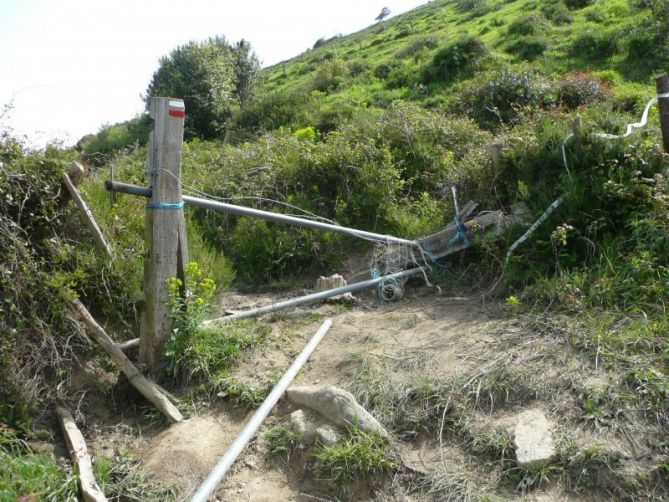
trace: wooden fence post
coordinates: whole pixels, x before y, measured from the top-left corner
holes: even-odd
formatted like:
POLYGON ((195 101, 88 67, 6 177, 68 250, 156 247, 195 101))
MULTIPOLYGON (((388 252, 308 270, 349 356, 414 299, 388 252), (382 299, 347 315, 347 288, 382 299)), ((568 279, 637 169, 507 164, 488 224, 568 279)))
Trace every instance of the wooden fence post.
POLYGON ((149 114, 154 121, 154 128, 150 136, 148 159, 148 180, 152 195, 146 205, 145 220, 145 232, 146 254, 144 272, 144 303, 140 323, 140 359, 147 369, 153 368, 164 355, 164 345, 171 335, 171 324, 166 281, 170 278, 180 275, 183 281, 183 269, 188 259, 187 243, 181 185, 181 156, 183 139, 185 108, 182 100, 167 98, 151 98, 149 114))
MULTIPOLYGON (((665 97, 663 98, 658 98, 658 104, 660 115, 660 123, 663 141, 664 151, 669 154, 669 97, 665 97)), ((669 93, 669 77, 667 73, 664 73, 656 78, 656 84, 657 94, 660 95, 669 93)))

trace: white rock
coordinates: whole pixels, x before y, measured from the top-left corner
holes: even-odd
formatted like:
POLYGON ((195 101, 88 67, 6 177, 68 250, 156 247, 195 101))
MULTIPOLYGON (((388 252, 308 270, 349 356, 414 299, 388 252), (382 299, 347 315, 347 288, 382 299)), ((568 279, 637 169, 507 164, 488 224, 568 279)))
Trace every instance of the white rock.
POLYGON ((348 284, 342 276, 338 274, 333 275, 328 277, 320 276, 317 280, 316 288, 318 292, 327 290, 346 286, 348 284))
POLYGON ((514 442, 517 462, 519 467, 530 469, 540 467, 547 464, 552 460, 556 453, 548 420, 540 410, 528 410, 518 416, 517 422, 514 432, 514 442))
POLYGON ((383 437, 389 437, 388 433, 373 416, 357 403, 353 395, 346 391, 331 385, 326 385, 321 387, 303 386, 294 386, 287 389, 286 398, 297 406, 306 407, 317 412, 330 422, 341 427, 357 427, 361 430, 368 432, 377 432, 383 437))
POLYGON ((299 409, 290 414, 290 419, 291 425, 294 431, 300 434, 305 441, 311 441, 315 435, 314 426, 307 418, 302 410, 299 409))
POLYGON ((324 425, 316 429, 315 433, 317 438, 323 445, 327 446, 331 446, 338 442, 340 438, 338 433, 329 425, 324 425))

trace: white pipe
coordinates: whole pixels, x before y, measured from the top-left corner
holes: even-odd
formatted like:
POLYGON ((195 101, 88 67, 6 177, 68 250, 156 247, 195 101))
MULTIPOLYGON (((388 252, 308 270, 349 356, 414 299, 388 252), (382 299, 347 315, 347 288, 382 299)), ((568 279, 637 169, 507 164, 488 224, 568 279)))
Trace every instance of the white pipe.
POLYGON ((209 497, 216 489, 218 485, 241 452, 251 439, 264 420, 281 397, 285 391, 332 325, 332 319, 327 319, 321 326, 292 364, 262 404, 247 423, 241 432, 214 468, 200 485, 191 499, 191 502, 206 502, 209 497))
POLYGON ((204 327, 245 318, 253 317, 289 308, 312 303, 332 297, 373 287, 388 280, 399 279, 425 272, 423 268, 419 267, 391 274, 345 286, 311 294, 304 296, 241 312, 231 315, 202 322, 204 327))
MULTIPOLYGON (((413 247, 421 247, 417 241, 345 227, 338 225, 305 219, 293 216, 267 211, 201 198, 184 195, 182 198, 184 203, 198 207, 226 212, 243 216, 253 217, 303 227, 336 232, 372 241, 397 243, 413 247)), ((151 197, 151 190, 147 188, 113 181, 106 181, 106 190, 147 197, 151 197)))

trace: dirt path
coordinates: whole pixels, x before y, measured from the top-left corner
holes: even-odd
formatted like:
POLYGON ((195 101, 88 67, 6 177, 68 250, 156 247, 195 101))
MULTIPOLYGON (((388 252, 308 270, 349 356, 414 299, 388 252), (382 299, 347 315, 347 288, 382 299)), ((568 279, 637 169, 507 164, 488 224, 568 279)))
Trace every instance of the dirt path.
MULTIPOLYGON (((541 410, 552 421, 558 437, 568 437, 580 446, 600 444, 628 462, 629 469, 648 468, 653 438, 662 431, 651 431, 647 423, 628 422, 625 427, 599 427, 596 422, 585 420, 578 401, 584 393, 605 387, 608 375, 594 368, 594 362, 571 350, 561 337, 535 331, 502 314, 498 304, 484 306, 479 298, 456 298, 438 294, 432 289, 411 285, 402 301, 382 306, 367 292, 356 305, 332 303, 276 314, 265 319, 272 332, 234 371, 233 378, 251 387, 261 387, 281 376, 326 317, 334 321, 331 329, 297 377, 295 384, 333 384, 356 393, 370 384, 366 379, 374 377, 379 391, 392 395, 395 390, 419 386, 420 382, 456 382, 461 402, 467 404, 457 434, 435 433, 434 425, 444 428, 444 416, 432 417, 432 429, 411 430, 411 417, 401 401, 388 410, 375 410, 378 419, 393 432, 393 443, 407 470, 421 474, 433 484, 425 491, 400 476, 373 487, 363 485, 342 499, 357 500, 462 500, 474 495, 529 500, 579 500, 579 485, 567 492, 564 483, 547 483, 523 496, 509 489, 502 462, 485 458, 473 446, 492 431, 511 427, 519 413, 529 408, 541 410)), ((142 460, 154 479, 179 484, 185 499, 217 462, 253 412, 236 408, 229 400, 219 400, 204 411, 184 409, 191 417, 181 424, 136 435, 122 446, 142 460)), ((279 423, 286 423, 293 408, 283 399, 233 466, 216 493, 219 500, 266 501, 297 501, 334 500, 310 469, 308 456, 298 450, 289 461, 269 457, 264 431, 279 423)), ((219 307, 220 312, 266 304, 278 299, 270 295, 250 296, 228 293, 219 307)), ((609 500, 612 490, 588 493, 586 500, 609 500)), ((92 447, 103 449, 115 438, 102 434, 92 447)), ((605 464, 612 456, 595 457, 605 464)))
MULTIPOLYGON (((333 327, 298 376, 295 384, 332 384, 347 388, 360 362, 368 358, 388 359, 444 379, 456 378, 482 362, 505 331, 515 329, 510 322, 498 319, 491 310, 481 307, 480 301, 436 296, 431 289, 408 289, 408 296, 398 303, 380 306, 369 294, 363 296, 359 305, 328 304, 275 315, 270 319, 272 330, 266 342, 235 370, 235 378, 251 386, 262 385, 285 370, 325 318, 333 318, 333 327)), ((216 462, 249 416, 224 410, 203 416, 192 418, 155 436, 144 449, 142 456, 148 469, 165 481, 179 481, 188 492, 216 462)), ((265 458, 262 430, 286 417, 292 410, 288 404, 282 403, 267 421, 257 437, 238 460, 218 492, 222 500, 314 500, 310 492, 313 488, 311 480, 299 478, 299 472, 294 472, 290 465, 282 465, 265 458)), ((238 309, 266 303, 276 298, 238 295, 228 295, 225 299, 225 309, 238 309)), ((435 451, 425 443, 407 451, 407 456, 426 469, 436 460, 435 451)))

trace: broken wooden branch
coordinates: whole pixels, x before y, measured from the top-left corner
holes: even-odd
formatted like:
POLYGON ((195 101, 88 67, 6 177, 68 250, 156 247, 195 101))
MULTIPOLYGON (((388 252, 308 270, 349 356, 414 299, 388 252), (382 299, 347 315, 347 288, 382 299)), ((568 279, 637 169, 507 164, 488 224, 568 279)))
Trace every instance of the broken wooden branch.
POLYGON ((70 195, 75 202, 84 218, 87 225, 92 234, 97 245, 104 250, 111 257, 111 250, 104 237, 88 206, 81 196, 75 185, 75 184, 68 174, 63 174, 62 180, 70 195))
POLYGON ((94 340, 100 345, 126 376, 128 380, 143 396, 157 407, 167 418, 173 422, 180 422, 183 418, 180 412, 164 394, 137 369, 118 346, 95 320, 83 304, 77 298, 71 302, 72 308, 78 316, 86 325, 89 329, 94 340))
POLYGON ((107 499, 97 483, 93 471, 92 462, 83 436, 79 430, 70 412, 61 402, 56 405, 56 413, 63 432, 69 453, 77 473, 82 497, 85 502, 106 502, 107 499))

